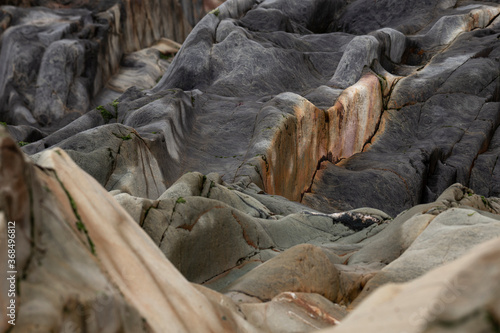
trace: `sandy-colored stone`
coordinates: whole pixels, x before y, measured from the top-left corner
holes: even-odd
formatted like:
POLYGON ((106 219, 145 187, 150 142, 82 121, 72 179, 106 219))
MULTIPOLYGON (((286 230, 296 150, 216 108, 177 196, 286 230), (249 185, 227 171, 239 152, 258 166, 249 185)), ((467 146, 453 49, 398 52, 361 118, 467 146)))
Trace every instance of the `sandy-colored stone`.
POLYGON ((261 331, 277 333, 314 331, 322 328, 326 328, 338 324, 347 313, 344 308, 332 303, 318 294, 285 292, 278 295, 268 302, 264 303, 249 303, 240 305, 241 309, 248 321, 261 331))
MULTIPOLYGON (((19 329, 33 330, 35 323, 47 330, 60 330, 62 325, 80 325, 80 320, 75 324, 72 318, 77 319, 78 304, 92 308, 99 300, 94 297, 100 289, 119 303, 111 307, 107 307, 108 311, 132 311, 135 315, 126 320, 137 320, 136 325, 146 325, 154 331, 233 331, 238 327, 239 315, 212 302, 191 286, 166 258, 139 226, 112 197, 93 179, 78 168, 65 152, 59 149, 48 151, 42 155, 36 168, 27 164, 22 165, 10 180, 5 177, 5 171, 12 170, 5 163, 5 158, 10 151, 22 161, 22 154, 11 139, 3 137, 2 142, 2 183, 5 188, 12 187, 15 181, 31 191, 33 200, 32 206, 26 211, 34 210, 36 232, 46 236, 36 241, 40 249, 34 248, 31 256, 37 257, 41 266, 30 264, 27 276, 20 281, 20 289, 24 291, 19 301, 19 329), (43 250, 42 246, 47 247, 51 237, 59 237, 58 246, 43 250), (59 296, 73 293, 87 296, 79 301, 59 296), (65 256, 78 259, 66 270, 60 265, 65 265, 65 256), (29 178, 23 177, 23 172, 28 172, 29 178), (146 324, 141 323, 140 316, 144 318, 146 324), (197 314, 197 320, 193 320, 193 313, 197 314), (56 279, 57 283, 48 283, 56 279)), ((87 324, 99 331, 111 325, 124 325, 127 321, 118 315, 113 321, 101 323, 99 317, 92 317, 87 324)), ((2 195, 2 210, 9 212, 7 218, 19 217, 19 235, 23 234, 23 221, 16 206, 12 206, 2 195)), ((18 245, 20 253, 29 246, 20 236, 18 245)), ((21 186, 13 193, 20 193, 21 186)))
POLYGON ((339 280, 337 270, 320 248, 306 244, 293 247, 276 257, 257 267, 234 282, 224 290, 226 292, 237 291, 252 296, 256 297, 263 301, 268 301, 282 292, 296 292, 317 293, 331 300, 335 300, 337 296, 339 280))

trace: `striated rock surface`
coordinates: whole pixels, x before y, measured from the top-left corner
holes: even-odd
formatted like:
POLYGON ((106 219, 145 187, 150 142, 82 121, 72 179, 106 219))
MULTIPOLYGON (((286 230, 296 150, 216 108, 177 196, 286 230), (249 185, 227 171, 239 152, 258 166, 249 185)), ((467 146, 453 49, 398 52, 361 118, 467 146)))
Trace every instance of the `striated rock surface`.
POLYGON ((7 1, 7 6, 0 6, 0 35, 2 40, 0 50, 0 119, 9 125, 9 131, 18 141, 29 142, 35 141, 59 129, 97 106, 111 102, 132 85, 144 89, 152 87, 163 74, 180 45, 172 41, 182 42, 196 23, 214 3, 163 1, 22 1, 7 1), (137 78, 131 81, 131 74, 137 78))
MULTIPOLYGON (((499 6, 494 3, 467 4, 455 1, 414 5, 422 20, 398 21, 389 17, 409 14, 408 8, 392 7, 383 21, 378 13, 391 3, 364 4, 370 9, 354 20, 353 13, 364 1, 356 1, 352 3, 315 1, 286 5, 280 2, 229 1, 205 17, 186 40, 183 47, 163 77, 152 90, 142 91, 132 88, 120 96, 103 92, 98 109, 89 112, 63 127, 68 121, 61 121, 51 134, 37 130, 34 142, 23 149, 31 155, 53 145, 70 150, 94 150, 90 146, 69 147, 66 140, 78 133, 87 135, 90 142, 108 130, 100 125, 117 122, 134 128, 150 148, 161 169, 161 181, 168 187, 186 171, 218 172, 226 182, 254 183, 267 193, 277 194, 320 210, 331 212, 370 206, 394 215, 419 203, 433 201, 450 185, 458 181, 485 196, 496 195, 495 146, 498 121, 498 22, 499 6), (358 20, 366 21, 378 19, 378 26, 362 35, 358 20), (98 132, 85 132, 93 127, 98 132)), ((148 84, 136 80, 138 87, 146 87, 167 64, 150 74, 140 73, 141 80, 148 76, 148 84)), ((28 129, 8 125, 10 131, 18 140, 28 129)), ((110 84, 119 93, 127 88, 111 80, 110 84)), ((93 175, 85 165, 76 162, 93 175)), ((138 55, 142 62, 147 57, 138 55)))
MULTIPOLYGON (((103 331, 181 331, 302 332, 338 325, 339 331, 361 323, 347 314, 346 307, 354 309, 352 316, 356 318, 358 302, 361 313, 372 304, 386 303, 388 297, 379 295, 394 289, 385 287, 372 293, 379 286, 426 277, 426 273, 453 277, 456 271, 465 269, 460 260, 484 254, 473 246, 500 235, 500 199, 482 197, 458 184, 449 188, 433 203, 416 206, 391 221, 382 211, 366 208, 344 213, 327 214, 309 211, 303 206, 301 212, 280 216, 261 203, 267 200, 238 186, 224 183, 217 174, 187 173, 155 200, 133 197, 125 192, 113 191, 109 193, 94 179, 80 169, 63 150, 56 148, 41 153, 35 166, 22 154, 16 143, 1 130, 1 181, 2 229, 8 221, 16 220, 19 281, 18 288, 18 320, 14 331, 82 330, 86 332, 103 331), (225 295, 188 282, 185 278, 221 291, 225 295), (450 270, 441 264, 451 262, 450 270)), ((461 321, 462 311, 469 313, 478 307, 487 315, 495 315, 489 307, 495 298, 478 297, 477 305, 464 307, 458 303, 451 311, 452 321, 461 321)), ((389 318, 380 326, 393 330, 405 324, 402 320, 389 318)), ((431 323, 438 314, 428 312, 414 320, 431 323)), ((480 324, 487 328, 494 324, 481 315, 470 325, 480 324)), ((369 315, 361 327, 374 327, 369 315)), ((418 305, 404 296, 408 309, 418 305)), ((8 328, 4 320, 2 330, 8 328)), ((1 304, 7 304, 3 295, 1 304)))
MULTIPOLYGON (((495 332, 500 326, 497 253, 500 233, 500 177, 497 165, 500 143, 500 3, 493 1, 290 0, 168 1, 68 1, 19 0, 0 7, 0 249, 7 251, 6 222, 16 220, 17 271, 17 323, 11 327, 4 316, 0 321, 0 332, 304 332, 320 330, 327 332, 495 332)), ((2 284, 1 307, 10 302, 2 284)))
POLYGON ((364 331, 367 327, 371 330, 380 330, 386 332, 491 332, 497 331, 500 305, 497 297, 499 293, 497 281, 499 276, 498 263, 500 239, 498 237, 475 247, 470 253, 455 261, 438 268, 413 281, 402 284, 389 284, 379 289, 364 302, 340 325, 333 329, 325 329, 320 332, 351 332, 364 331))

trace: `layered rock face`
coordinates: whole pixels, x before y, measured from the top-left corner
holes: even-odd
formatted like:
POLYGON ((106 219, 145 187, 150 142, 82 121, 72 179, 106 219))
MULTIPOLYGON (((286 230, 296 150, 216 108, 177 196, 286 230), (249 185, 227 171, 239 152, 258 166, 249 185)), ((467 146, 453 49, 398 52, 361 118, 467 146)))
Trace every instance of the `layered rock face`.
MULTIPOLYGON (((495 2, 444 0, 438 1, 344 0, 273 1, 229 0, 202 18, 189 35, 190 27, 219 2, 117 1, 17 1, 1 8, 0 116, 5 125, 0 127, 0 247, 6 251, 6 221, 17 221, 18 321, 12 328, 2 317, 0 331, 167 332, 364 332, 494 332, 500 327, 499 296, 500 212, 498 159, 500 134, 500 5, 495 2)), ((3 291, 0 302, 4 307, 8 301, 3 291)))
POLYGON ((169 63, 168 59, 176 53, 180 45, 172 41, 182 42, 210 5, 199 2, 154 1, 7 1, 12 5, 21 5, 25 7, 0 6, 0 32, 2 39, 0 58, 0 110, 2 121, 17 127, 10 132, 20 141, 29 142, 37 140, 59 129, 100 104, 112 101, 132 85, 143 89, 152 87, 163 74, 169 63), (117 75, 124 75, 123 71, 140 78, 133 82, 117 75))

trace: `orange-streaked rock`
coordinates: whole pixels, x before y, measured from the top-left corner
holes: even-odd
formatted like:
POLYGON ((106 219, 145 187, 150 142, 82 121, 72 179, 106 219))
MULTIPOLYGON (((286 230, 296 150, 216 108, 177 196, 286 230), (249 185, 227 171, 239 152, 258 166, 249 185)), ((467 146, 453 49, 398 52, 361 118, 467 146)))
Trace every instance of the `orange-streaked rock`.
POLYGON ((326 115, 324 111, 317 108, 307 100, 296 95, 289 94, 288 98, 296 98, 294 109, 294 115, 286 115, 281 123, 272 140, 265 156, 261 163, 261 172, 265 181, 264 185, 266 192, 284 196, 291 200, 300 201, 302 193, 306 191, 316 170, 319 160, 326 155, 327 131, 326 115))
POLYGON ((139 226, 114 199, 114 198, 91 177, 79 169, 64 151, 57 149, 45 153, 39 160, 40 166, 56 170, 59 179, 73 199, 90 238, 95 246, 95 251, 102 268, 106 270, 112 282, 116 284, 127 300, 137 309, 155 331, 210 331, 219 332, 235 330, 234 322, 226 311, 212 304, 190 284, 164 256, 159 249, 139 226), (227 321, 221 319, 225 313, 227 321))
POLYGON ((279 95, 288 100, 294 100, 293 116, 285 113, 272 139, 267 142, 268 149, 259 160, 259 167, 264 189, 267 193, 281 195, 291 200, 300 201, 304 193, 310 188, 312 179, 316 172, 320 161, 325 159, 336 161, 347 158, 362 151, 365 145, 371 141, 378 127, 383 108, 382 91, 379 79, 376 75, 370 73, 365 75, 355 84, 344 91, 333 106, 326 112, 317 108, 307 100, 297 95, 290 93, 279 95))
POLYGON ((333 107, 328 110, 329 120, 329 137, 328 150, 332 155, 334 161, 350 157, 354 154, 362 151, 365 144, 370 141, 376 130, 383 109, 381 86, 378 78, 373 74, 366 74, 355 84, 347 89, 342 93, 333 107))
POLYGON ((338 324, 347 313, 344 308, 336 304, 332 303, 318 294, 289 292, 285 292, 278 295, 268 302, 264 303, 249 303, 241 305, 241 309, 248 321, 263 332, 271 332, 275 333, 282 332, 303 332, 314 331, 321 328, 326 328, 338 324))

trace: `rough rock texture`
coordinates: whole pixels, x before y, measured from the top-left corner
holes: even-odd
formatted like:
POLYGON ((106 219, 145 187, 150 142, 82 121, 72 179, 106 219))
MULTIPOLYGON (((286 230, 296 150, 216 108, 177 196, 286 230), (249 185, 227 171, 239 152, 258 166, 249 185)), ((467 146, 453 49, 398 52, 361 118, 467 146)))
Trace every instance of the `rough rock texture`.
MULTIPOLYGON (((18 322, 11 330, 3 317, 0 331, 52 331, 297 332, 314 331, 474 332, 495 331, 500 327, 497 251, 500 233, 500 172, 497 166, 500 143, 500 4, 494 1, 290 0, 229 0, 204 16, 179 47, 191 25, 219 1, 178 2, 152 1, 25 1, 0 7, 0 120, 7 122, 0 129, 0 247, 5 250, 6 221, 16 221, 18 229, 18 322)), ((8 302, 5 291, 0 297, 2 307, 8 302)))
MULTIPOLYGON (((497 195, 496 154, 496 129, 499 122, 498 16, 500 9, 496 3, 467 4, 455 1, 425 2, 403 8, 385 0, 371 5, 359 0, 351 3, 315 1, 300 3, 229 1, 203 19, 186 40, 182 49, 157 85, 151 90, 130 89, 112 103, 113 94, 96 110, 89 112, 62 128, 68 121, 62 121, 49 136, 36 129, 36 142, 23 148, 30 155, 53 145, 72 150, 64 141, 77 133, 87 133, 89 143, 109 130, 103 124, 117 122, 134 128, 150 148, 161 169, 160 180, 168 187, 187 171, 218 172, 226 182, 254 183, 267 193, 280 195, 326 212, 348 210, 369 205, 394 215, 416 204, 433 201, 451 184, 459 182, 486 196, 497 195), (355 19, 353 14, 360 5, 371 8, 355 19), (397 15, 410 15, 411 19, 400 21, 397 15), (383 8, 389 12, 382 19, 379 15, 383 8), (360 32, 368 26, 374 26, 369 32, 360 32), (413 16, 420 12, 418 23, 413 16), (84 132, 95 127, 95 132, 84 132)), ((15 138, 28 130, 19 126, 8 126, 15 138)), ((86 145, 75 149, 87 151, 95 149, 86 145)), ((87 171, 94 175, 84 164, 76 161, 87 171)), ((98 169, 111 171, 105 164, 98 169)))
POLYGON ((168 58, 175 54, 180 46, 171 40, 182 42, 207 9, 215 4, 201 2, 160 0, 144 1, 6 1, 12 5, 22 5, 26 7, 0 6, 0 40, 0 119, 9 126, 9 131, 18 141, 29 142, 35 141, 57 130, 101 104, 111 102, 132 85, 143 89, 152 87, 163 74, 169 63, 168 58), (124 71, 141 78, 132 81, 124 71))
MULTIPOLYGON (((26 332, 61 331, 162 332, 172 328, 176 331, 233 331, 238 327, 246 331, 238 322, 243 320, 237 313, 206 297, 190 284, 161 253, 158 248, 125 211, 94 179, 77 167, 67 154, 60 149, 48 151, 41 156, 38 166, 31 165, 19 150, 16 143, 2 131, 0 135, 2 188, 0 201, 5 214, 2 218, 3 229, 6 221, 16 221, 17 268, 20 279, 18 287, 18 319, 13 331, 26 332), (195 311, 200 321, 191 318, 195 311)), ((2 332, 6 327, 5 318, 2 318, 2 332)))
MULTIPOLYGON (((473 250, 474 245, 500 235, 500 199, 485 198, 458 184, 449 188, 433 203, 416 206, 391 221, 382 211, 366 208, 344 213, 326 214, 304 210, 284 216, 277 215, 257 200, 264 194, 245 194, 238 185, 228 185, 216 174, 187 173, 155 200, 135 197, 120 191, 109 193, 94 179, 77 167, 68 154, 58 148, 41 153, 35 166, 21 152, 15 142, 0 129, 1 220, 3 229, 7 221, 15 220, 17 227, 17 267, 20 274, 18 301, 18 321, 13 331, 81 330, 86 331, 219 331, 264 332, 307 331, 338 325, 346 315, 346 306, 353 307, 368 295, 366 304, 372 304, 370 295, 376 287, 393 282, 411 281, 444 263, 450 262, 473 250), (186 279, 223 291, 225 295, 188 283, 186 279), (191 316, 194 310, 198 314, 195 321, 191 316)), ((486 315, 495 315, 490 308, 494 298, 478 297, 478 305, 464 307, 457 304, 450 320, 459 322, 463 312, 472 313, 477 306, 486 314, 475 317, 471 325, 493 326, 486 315)), ((435 313, 414 320, 433 322, 435 313)), ((405 325, 399 320, 387 319, 386 325, 405 325)), ((453 262, 458 267, 446 273, 467 267, 453 262)), ((372 327, 369 315, 364 327, 372 327)), ((8 327, 4 321, 2 331, 8 327)))
POLYGON ((389 284, 379 289, 356 309, 342 324, 333 329, 322 330, 321 332, 351 332, 364 331, 368 326, 370 330, 389 332, 494 332, 498 330, 500 304, 498 298, 499 292, 498 287, 499 269, 500 239, 498 237, 475 247, 470 253, 455 261, 438 268, 413 281, 403 284, 389 284))

